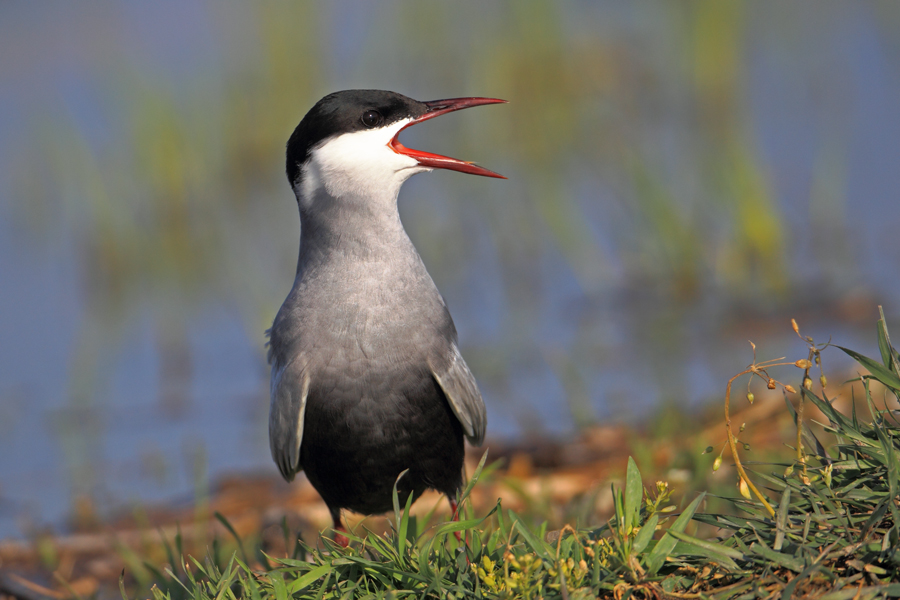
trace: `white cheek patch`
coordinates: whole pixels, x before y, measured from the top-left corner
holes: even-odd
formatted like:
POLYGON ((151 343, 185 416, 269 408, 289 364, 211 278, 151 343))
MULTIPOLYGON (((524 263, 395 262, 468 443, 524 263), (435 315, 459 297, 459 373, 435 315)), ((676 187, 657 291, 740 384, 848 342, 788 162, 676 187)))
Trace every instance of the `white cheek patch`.
POLYGON ((302 208, 307 209, 311 208, 318 190, 322 189, 321 175, 319 169, 313 160, 309 159, 303 165, 301 171, 300 185, 299 189, 295 186, 294 191, 301 203, 302 208))
POLYGON ((381 128, 344 134, 329 139, 311 151, 309 159, 303 168, 302 196, 307 199, 313 198, 316 192, 324 187, 327 194, 336 198, 348 195, 372 197, 388 194, 395 198, 400 186, 410 175, 430 169, 419 166, 417 161, 411 157, 394 152, 388 145, 391 140, 412 119, 405 119, 381 128))

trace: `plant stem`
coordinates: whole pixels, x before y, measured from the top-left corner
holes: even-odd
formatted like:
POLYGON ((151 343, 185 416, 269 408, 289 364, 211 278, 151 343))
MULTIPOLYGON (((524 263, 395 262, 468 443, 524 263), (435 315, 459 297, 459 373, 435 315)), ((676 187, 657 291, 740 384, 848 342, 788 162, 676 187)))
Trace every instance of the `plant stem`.
POLYGON ((739 475, 747 484, 749 488, 757 497, 767 510, 771 517, 775 517, 775 511, 756 487, 747 475, 739 458, 735 437, 733 433, 732 428, 729 410, 731 389, 734 381, 738 378, 755 371, 752 369, 746 369, 746 370, 732 377, 727 384, 725 402, 724 406, 725 412, 727 438, 739 475))

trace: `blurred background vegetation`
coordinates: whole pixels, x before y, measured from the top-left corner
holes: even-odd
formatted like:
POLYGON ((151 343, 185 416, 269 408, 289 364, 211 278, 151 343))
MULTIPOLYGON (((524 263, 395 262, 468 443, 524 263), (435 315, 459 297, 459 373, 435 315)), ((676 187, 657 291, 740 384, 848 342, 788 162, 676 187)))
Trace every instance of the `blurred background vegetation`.
POLYGON ((73 5, 3 2, 0 14, 0 537, 56 524, 84 503, 107 508, 201 492, 209 479, 233 470, 271 470, 265 436, 269 394, 262 336, 293 281, 299 230, 296 205, 283 173, 285 140, 310 106, 325 93, 346 88, 387 88, 421 100, 470 95, 501 97, 511 102, 440 119, 405 133, 407 145, 476 161, 509 177, 505 183, 443 172, 412 179, 399 199, 403 221, 453 311, 465 354, 485 393, 493 438, 564 434, 600 421, 643 422, 665 406, 687 411, 720 394, 724 381, 749 361, 748 337, 775 356, 794 339, 786 323, 794 316, 819 340, 833 334, 868 354, 875 303, 896 304, 900 173, 900 7, 895 3, 686 2, 655 4, 532 1, 431 3, 413 2, 191 2, 96 2, 73 5))

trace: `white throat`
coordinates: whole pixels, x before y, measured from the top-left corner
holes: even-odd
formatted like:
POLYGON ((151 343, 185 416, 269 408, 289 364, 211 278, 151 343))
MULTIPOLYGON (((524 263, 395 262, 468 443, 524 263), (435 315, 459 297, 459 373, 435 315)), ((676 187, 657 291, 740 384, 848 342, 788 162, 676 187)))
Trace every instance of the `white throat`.
POLYGON ((412 119, 405 119, 380 128, 343 134, 328 139, 314 148, 302 168, 302 178, 295 191, 302 208, 310 209, 323 192, 333 199, 354 199, 374 201, 395 201, 404 182, 414 174, 432 170, 419 164, 414 158, 394 152, 388 145, 390 141, 412 119))

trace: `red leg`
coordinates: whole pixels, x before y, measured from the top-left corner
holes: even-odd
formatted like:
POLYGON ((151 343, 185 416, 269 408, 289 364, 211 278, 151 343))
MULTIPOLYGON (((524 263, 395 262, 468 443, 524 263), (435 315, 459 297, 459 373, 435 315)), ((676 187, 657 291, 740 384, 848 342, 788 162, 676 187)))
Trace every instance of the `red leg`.
POLYGON ((333 520, 333 528, 335 532, 334 541, 340 546, 345 548, 349 546, 349 541, 347 537, 340 532, 346 533, 347 529, 343 524, 341 518, 340 509, 337 510, 332 510, 331 512, 333 520))
MULTIPOLYGON (((451 521, 455 522, 459 520, 459 508, 457 502, 452 498, 448 497, 450 504, 452 515, 451 521)), ((462 537, 458 531, 453 533, 460 544, 464 543, 463 542, 462 537)), ((466 544, 467 546, 467 539, 466 544)))
MULTIPOLYGON (((458 522, 459 520, 459 507, 457 502, 453 498, 448 496, 452 512, 452 516, 451 521, 458 522)), ((465 542, 457 530, 454 534, 457 540, 461 545, 464 544, 466 548, 466 560, 467 566, 471 564, 468 553, 468 530, 465 534, 465 542)))

